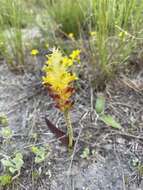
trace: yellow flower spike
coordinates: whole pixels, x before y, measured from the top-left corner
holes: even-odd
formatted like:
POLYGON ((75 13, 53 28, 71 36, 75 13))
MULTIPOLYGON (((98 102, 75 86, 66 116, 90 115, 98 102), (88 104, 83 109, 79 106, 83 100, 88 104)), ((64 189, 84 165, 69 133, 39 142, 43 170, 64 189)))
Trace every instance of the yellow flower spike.
POLYGON ((73 81, 77 80, 78 78, 75 73, 71 73, 71 67, 74 63, 75 61, 79 60, 79 58, 80 50, 75 50, 69 55, 71 56, 63 56, 61 52, 57 49, 53 49, 53 53, 47 56, 48 60, 45 64, 43 68, 43 72, 46 74, 42 78, 42 84, 48 87, 51 97, 55 100, 56 104, 56 107, 60 109, 64 114, 67 125, 67 129, 69 138, 69 142, 68 147, 72 149, 73 143, 73 130, 71 124, 69 115, 69 111, 71 108, 73 104, 71 97, 72 96, 74 92, 74 88, 72 86, 73 81))
POLYGON ((39 51, 37 49, 33 49, 31 52, 31 55, 35 56, 39 54, 39 51))

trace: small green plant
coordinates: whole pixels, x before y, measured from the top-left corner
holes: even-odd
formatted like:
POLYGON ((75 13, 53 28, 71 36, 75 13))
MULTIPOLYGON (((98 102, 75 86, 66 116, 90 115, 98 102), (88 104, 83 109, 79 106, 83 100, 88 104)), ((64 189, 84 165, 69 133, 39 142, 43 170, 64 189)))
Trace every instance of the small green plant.
POLYGON ((11 184, 12 182, 12 176, 8 175, 1 175, 0 178, 0 186, 7 186, 11 184))
POLYGON ((117 129, 121 129, 121 125, 110 115, 108 115, 104 114, 105 104, 105 99, 103 95, 101 94, 99 94, 96 101, 96 105, 95 107, 97 115, 98 113, 99 119, 100 120, 106 124, 108 126, 110 126, 117 129))
POLYGON ((141 160, 137 157, 132 157, 134 158, 131 158, 130 162, 131 168, 132 166, 135 170, 136 169, 137 172, 140 177, 142 177, 143 175, 143 164, 141 160))
POLYGON ((20 173, 20 171, 24 163, 23 159, 23 155, 21 153, 17 153, 14 158, 5 158, 1 159, 1 163, 2 163, 6 171, 10 172, 10 174, 14 175, 16 171, 19 175, 20 173))
MULTIPOLYGON (((0 161, 4 169, 1 176, 0 177, 0 186, 6 186, 11 184, 13 180, 19 176, 20 174, 21 167, 22 167, 24 163, 22 154, 19 152, 20 153, 16 153, 14 156, 10 156, 10 157, 5 154, 1 153, 1 154, 3 157, 0 161)), ((13 137, 13 133, 12 129, 8 126, 8 120, 7 116, 3 115, 1 115, 0 118, 0 125, 2 125, 0 132, 0 137, 2 137, 4 141, 3 140, 3 145, 10 146, 11 142, 11 138, 13 137)))
POLYGON ((9 121, 8 123, 8 119, 6 115, 1 115, 0 118, 0 125, 2 126, 0 132, 0 136, 6 140, 7 140, 11 139, 13 135, 13 131, 12 130, 8 125, 9 121))
POLYGON ((80 156, 81 158, 86 159, 89 157, 90 153, 90 151, 88 147, 84 148, 84 149, 81 155, 80 156))
POLYGON ((11 128, 7 127, 3 127, 2 129, 1 127, 0 135, 5 139, 9 139, 13 136, 13 132, 11 128))
POLYGON ((8 126, 8 120, 7 116, 3 114, 4 115, 0 115, 0 125, 2 125, 4 127, 8 126))
POLYGON ((45 147, 41 147, 33 146, 32 146, 31 150, 33 154, 34 152, 35 158, 35 163, 40 163, 44 161, 48 155, 47 155, 45 147))

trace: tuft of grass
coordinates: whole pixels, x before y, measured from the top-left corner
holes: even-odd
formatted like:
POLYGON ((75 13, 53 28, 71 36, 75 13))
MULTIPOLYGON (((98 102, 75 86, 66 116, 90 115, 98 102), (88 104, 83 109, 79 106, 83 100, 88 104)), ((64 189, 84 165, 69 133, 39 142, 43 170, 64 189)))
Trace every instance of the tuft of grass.
POLYGON ((3 44, 3 47, 0 49, 4 57, 9 65, 10 66, 14 68, 21 68, 25 63, 25 54, 24 56, 25 45, 24 43, 22 29, 26 27, 28 22, 30 22, 29 18, 31 18, 27 13, 25 9, 24 8, 24 4, 19 0, 6 0, 4 1, 0 0, 0 5, 1 3, 0 10, 0 39, 3 44))
POLYGON ((139 40, 143 39, 141 35, 143 17, 142 12, 143 4, 138 1, 134 0, 101 0, 103 1, 97 0, 91 0, 92 12, 91 17, 91 21, 89 27, 89 32, 91 35, 89 39, 89 54, 88 54, 90 65, 92 68, 93 75, 96 73, 100 74, 96 77, 99 79, 99 83, 101 83, 101 80, 107 80, 112 77, 116 72, 119 65, 125 63, 131 53, 137 46, 139 40))
POLYGON ((43 0, 44 3, 46 8, 47 8, 47 11, 51 17, 57 24, 62 31, 67 34, 72 33, 76 34, 74 35, 76 36, 80 34, 80 29, 83 28, 84 24, 85 24, 85 20, 88 8, 88 4, 89 0, 85 1, 79 0, 67 0, 49 1, 43 0))

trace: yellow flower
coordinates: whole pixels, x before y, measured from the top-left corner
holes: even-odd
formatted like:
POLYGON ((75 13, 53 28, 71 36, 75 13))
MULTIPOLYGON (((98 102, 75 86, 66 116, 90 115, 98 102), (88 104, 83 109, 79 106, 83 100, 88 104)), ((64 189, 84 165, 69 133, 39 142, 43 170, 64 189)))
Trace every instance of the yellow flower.
POLYGON ((69 33, 68 36, 71 40, 74 40, 74 34, 73 33, 69 33))
POLYGON ((96 36, 97 32, 95 31, 91 31, 90 34, 92 37, 96 36))
POLYGON ((69 57, 73 60, 79 60, 80 58, 80 50, 74 50, 70 55, 69 57))
MULTIPOLYGON (((48 58, 48 60, 43 68, 44 73, 45 71, 45 76, 43 76, 42 81, 42 83, 46 86, 50 88, 50 93, 52 93, 52 96, 55 100, 60 110, 63 111, 70 108, 71 106, 72 105, 70 100, 69 99, 71 96, 73 92, 71 87, 71 83, 76 80, 78 79, 76 75, 76 74, 70 72, 69 69, 73 64, 74 60, 69 57, 63 56, 61 52, 57 49, 54 49, 52 54, 47 56, 48 58)), ((76 59, 78 55, 79 57, 79 52, 77 50, 74 52, 74 56, 76 59)))
POLYGON ((34 56, 39 54, 39 51, 37 49, 33 49, 31 52, 31 56, 32 54, 34 56))

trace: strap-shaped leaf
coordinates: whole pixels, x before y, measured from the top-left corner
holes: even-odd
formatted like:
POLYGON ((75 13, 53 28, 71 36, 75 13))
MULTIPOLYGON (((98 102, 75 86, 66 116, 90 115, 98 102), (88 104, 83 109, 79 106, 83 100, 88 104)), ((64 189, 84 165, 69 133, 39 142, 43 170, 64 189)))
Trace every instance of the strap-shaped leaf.
POLYGON ((100 115, 100 120, 101 120, 107 125, 117 129, 121 129, 121 125, 110 115, 102 115, 101 117, 100 115))

